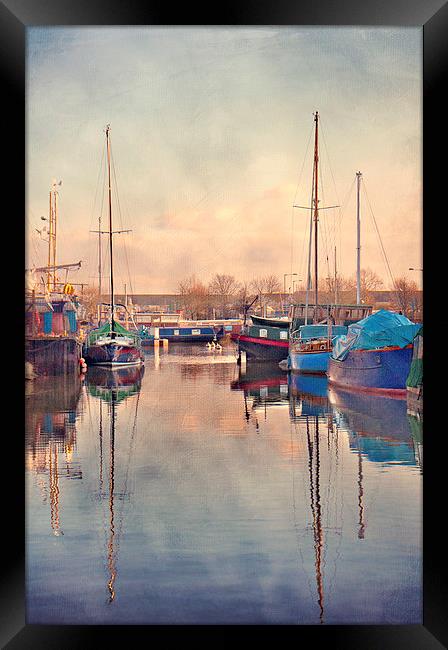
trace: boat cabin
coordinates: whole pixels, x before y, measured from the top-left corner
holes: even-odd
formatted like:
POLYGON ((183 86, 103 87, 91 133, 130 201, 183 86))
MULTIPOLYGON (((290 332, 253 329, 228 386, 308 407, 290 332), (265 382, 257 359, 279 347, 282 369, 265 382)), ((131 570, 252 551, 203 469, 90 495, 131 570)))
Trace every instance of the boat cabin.
POLYGON ((292 325, 292 329, 295 330, 300 326, 305 324, 306 314, 308 314, 307 320, 308 324, 325 322, 332 317, 333 325, 343 325, 347 326, 369 316, 372 312, 372 306, 363 304, 359 305, 347 305, 339 304, 317 305, 307 305, 302 303, 291 305, 289 315, 292 325))

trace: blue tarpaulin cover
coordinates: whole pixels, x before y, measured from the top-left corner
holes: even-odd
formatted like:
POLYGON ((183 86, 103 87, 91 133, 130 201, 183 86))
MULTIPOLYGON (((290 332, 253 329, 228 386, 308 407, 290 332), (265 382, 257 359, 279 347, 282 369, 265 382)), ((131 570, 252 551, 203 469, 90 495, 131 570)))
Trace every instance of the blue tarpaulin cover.
POLYGON ((415 324, 403 315, 384 310, 379 311, 353 324, 349 325, 347 334, 337 337, 334 342, 331 356, 338 360, 343 360, 350 350, 369 350, 383 348, 392 346, 402 348, 413 342, 415 336, 421 324, 415 324))

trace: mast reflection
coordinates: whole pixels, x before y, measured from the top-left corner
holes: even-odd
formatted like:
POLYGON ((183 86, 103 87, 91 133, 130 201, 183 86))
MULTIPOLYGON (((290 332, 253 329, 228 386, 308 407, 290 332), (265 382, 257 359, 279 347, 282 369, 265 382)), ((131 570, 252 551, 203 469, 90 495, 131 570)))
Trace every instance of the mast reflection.
MULTIPOLYGON (((129 497, 127 485, 130 462, 134 444, 141 385, 144 372, 144 366, 137 366, 113 369, 95 367, 90 370, 86 379, 89 394, 97 398, 99 402, 98 422, 99 426, 99 485, 101 498, 107 499, 109 515, 106 549, 108 576, 107 580, 108 602, 112 603, 116 597, 117 562, 120 536, 122 529, 124 512, 122 507, 120 513, 116 513, 116 501, 125 501, 129 497), (125 474, 123 490, 119 493, 116 489, 116 445, 117 411, 120 404, 124 402, 132 396, 136 396, 133 423, 129 439, 128 459, 125 474), (109 419, 109 468, 107 492, 104 491, 103 465, 103 402, 106 402, 109 419)), ((120 431, 121 437, 126 436, 126 431, 120 431)))

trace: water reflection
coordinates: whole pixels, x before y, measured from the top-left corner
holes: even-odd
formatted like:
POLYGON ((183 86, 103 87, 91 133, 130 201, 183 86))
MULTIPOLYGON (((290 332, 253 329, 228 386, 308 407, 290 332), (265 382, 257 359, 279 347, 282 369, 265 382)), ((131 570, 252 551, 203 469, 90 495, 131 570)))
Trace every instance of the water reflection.
POLYGON ((122 506, 117 518, 116 507, 117 501, 125 501, 129 499, 128 484, 129 469, 135 441, 140 391, 145 366, 110 369, 97 367, 90 370, 86 378, 86 384, 90 395, 98 398, 99 473, 99 492, 101 499, 107 501, 109 514, 108 525, 108 533, 106 545, 108 576, 107 582, 108 596, 108 603, 115 601, 116 594, 117 563, 119 543, 123 527, 124 511, 122 506), (125 470, 123 489, 118 492, 116 488, 116 473, 117 469, 115 456, 117 417, 117 409, 120 404, 136 394, 133 420, 130 430, 128 455, 125 470), (108 458, 109 466, 107 487, 103 477, 103 467, 105 459, 103 457, 103 426, 109 432, 108 443, 108 458), (108 420, 105 427, 103 421, 103 401, 107 404, 106 416, 108 420))
POLYGON ((82 381, 37 385, 27 398, 27 460, 29 472, 27 507, 27 597, 29 622, 48 624, 289 624, 420 623, 420 476, 412 448, 422 456, 422 439, 416 422, 414 431, 403 403, 389 403, 380 398, 370 404, 329 390, 325 377, 290 375, 274 364, 248 364, 245 373, 235 362, 230 349, 214 356, 201 348, 194 353, 180 349, 161 353, 157 364, 150 354, 144 367, 109 370, 91 367, 82 381))
POLYGON ((50 515, 50 525, 53 535, 57 537, 64 534, 61 527, 60 504, 60 478, 82 479, 82 471, 79 463, 73 462, 73 455, 76 448, 76 431, 77 411, 81 393, 81 379, 77 376, 62 376, 56 383, 53 378, 44 377, 27 384, 25 412, 26 430, 26 466, 36 479, 44 505, 49 503, 50 515))
POLYGON ((389 398, 360 393, 358 394, 329 387, 329 400, 336 415, 341 415, 343 426, 349 431, 350 439, 350 446, 352 450, 363 455, 372 462, 387 464, 416 465, 419 461, 419 456, 407 414, 407 402, 403 399, 389 398))
MULTIPOLYGON (((340 432, 344 431, 350 452, 356 454, 356 465, 351 489, 357 504, 356 535, 360 542, 366 539, 367 527, 364 464, 366 460, 382 466, 393 465, 421 465, 422 451, 421 425, 407 413, 406 401, 340 391, 330 388, 326 377, 283 372, 275 365, 253 363, 246 371, 240 369, 238 379, 231 382, 231 389, 244 392, 245 416, 248 422, 255 409, 270 409, 288 399, 290 420, 293 434, 290 447, 292 464, 294 525, 298 536, 299 553, 303 560, 303 548, 307 531, 312 530, 315 577, 315 596, 320 624, 325 622, 326 593, 331 591, 331 580, 325 579, 326 567, 333 545, 335 574, 340 553, 344 516, 342 503, 338 504, 336 499, 342 499, 342 479, 340 461, 340 432), (297 520, 297 505, 300 499, 297 493, 297 460, 304 456, 304 446, 307 459, 309 518, 302 511, 302 520, 297 520), (252 400, 250 409, 247 403, 248 397, 252 400)), ((347 486, 347 475, 343 479, 347 486)))

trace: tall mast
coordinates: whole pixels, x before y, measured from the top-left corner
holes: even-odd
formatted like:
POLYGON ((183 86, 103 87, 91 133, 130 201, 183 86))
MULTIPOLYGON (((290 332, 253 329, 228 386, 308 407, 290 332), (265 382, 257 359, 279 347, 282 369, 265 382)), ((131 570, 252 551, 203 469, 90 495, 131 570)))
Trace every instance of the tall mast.
POLYGON ((109 136, 110 126, 109 123, 106 127, 107 153, 108 171, 108 188, 109 210, 109 238, 110 260, 110 291, 111 313, 110 323, 111 331, 113 331, 114 319, 114 295, 113 272, 113 255, 112 232, 112 211, 111 188, 111 178, 110 155, 110 141, 109 136))
POLYGON ((337 260, 336 251, 336 247, 335 245, 334 262, 334 292, 335 298, 334 296, 335 305, 337 304, 338 296, 337 277, 337 260))
MULTIPOLYGON (((53 181, 52 188, 49 193, 49 238, 48 257, 47 288, 49 292, 51 289, 56 290, 56 229, 57 221, 57 200, 56 181, 53 181)), ((57 184, 61 185, 61 181, 57 184)))
POLYGON ((102 299, 102 261, 101 238, 101 223, 102 219, 101 216, 101 212, 100 212, 98 221, 99 225, 98 236, 98 266, 99 282, 98 289, 99 295, 98 299, 99 307, 99 321, 101 321, 102 299))
POLYGON ((357 180, 357 294, 356 299, 358 306, 361 302, 361 287, 360 264, 360 206, 360 185, 362 174, 359 170, 356 174, 357 180))
POLYGON ((315 302, 314 323, 317 319, 318 299, 318 159, 318 113, 317 110, 314 117, 315 125, 315 135, 314 158, 314 217, 315 239, 314 243, 315 265, 314 281, 315 283, 315 302))

